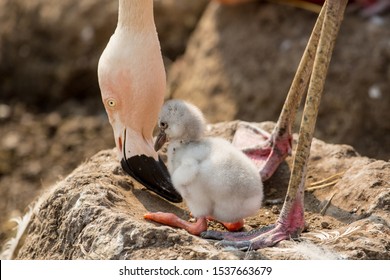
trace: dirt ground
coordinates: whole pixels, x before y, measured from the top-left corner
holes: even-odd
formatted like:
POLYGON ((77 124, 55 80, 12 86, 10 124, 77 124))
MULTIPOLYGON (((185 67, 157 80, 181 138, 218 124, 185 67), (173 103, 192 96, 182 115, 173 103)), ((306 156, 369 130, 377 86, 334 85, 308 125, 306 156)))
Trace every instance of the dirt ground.
MULTIPOLYGON (((14 79, 10 76, 4 76, 5 71, 13 71, 14 69, 1 69, 0 89, 3 93, 6 88, 7 95, 0 92, 0 229, 0 248, 4 243, 14 226, 10 219, 21 215, 26 211, 28 206, 42 191, 70 173, 78 166, 100 150, 111 149, 114 145, 111 128, 109 124, 100 100, 100 95, 95 78, 88 79, 82 71, 80 78, 76 75, 74 79, 68 80, 65 89, 65 94, 56 95, 55 99, 50 99, 50 92, 46 92, 45 81, 37 85, 38 95, 33 88, 35 84, 41 82, 36 75, 26 76, 37 80, 14 79), (74 94, 71 90, 80 91, 80 87, 87 92, 81 97, 74 94)), ((330 216, 322 216, 310 211, 306 213, 306 220, 310 229, 335 229, 345 224, 341 221, 330 216)), ((281 203, 267 206, 260 210, 258 219, 246 221, 249 228, 274 222, 279 213, 281 203)), ((383 41, 383 38, 377 38, 381 33, 369 28, 365 32, 370 32, 367 44, 355 48, 352 52, 365 52, 378 41, 383 41)), ((381 59, 375 59, 378 63, 376 69, 382 69, 386 72, 371 71, 367 69, 360 69, 362 78, 368 72, 372 75, 387 75, 389 84, 390 78, 390 70, 381 59)), ((267 183, 266 196, 269 200, 282 198, 287 190, 276 188, 271 181, 267 183)), ((375 149, 375 158, 389 160, 389 148, 384 149, 375 149)), ((358 151, 364 155, 370 155, 371 143, 363 140, 358 151)), ((278 21, 267 18, 270 30, 278 30, 278 21)), ((375 116, 381 112, 373 112, 374 118, 381 118, 388 122, 388 111, 382 112, 383 116, 375 116)), ((319 180, 333 174, 315 174, 309 181, 319 180)), ((389 131, 384 129, 375 133, 377 137, 388 137, 389 131)), ((277 172, 281 178, 288 178, 288 167, 277 172)), ((308 199, 311 208, 318 207, 318 203, 309 194, 308 199)), ((0 60, 4 58, 9 50, 0 46, 0 60)), ((276 52, 269 57, 277 57, 279 50, 268 45, 269 52, 276 52)), ((56 40, 48 36, 40 36, 37 40, 56 40)), ((308 26, 313 24, 312 18, 307 18, 308 26)), ((88 75, 92 75, 96 69, 89 69, 88 75)), ((302 49, 296 49, 297 56, 301 55, 302 49)), ((277 71, 283 72, 283 69, 275 69, 275 76, 278 77, 277 71)), ((40 30, 31 29, 35 32, 44 32, 41 25, 40 30)), ((21 48, 19 52, 23 57, 25 49, 21 48)), ((328 197, 329 193, 324 193, 323 198, 328 197)), ((349 114, 348 110, 344 110, 345 115, 349 114)), ((379 93, 374 90, 374 97, 379 93)), ((382 92, 383 96, 390 92, 382 92)), ((176 63, 173 59, 169 64, 176 63)), ((355 100, 355 105, 361 101, 355 100)), ((325 116, 330 119, 331 114, 325 116)), ((378 28, 387 28, 386 25, 378 28)), ((390 55, 390 46, 387 49, 390 55)), ((35 63, 33 58, 30 63, 35 63)), ((29 71, 35 71, 33 67, 29 71)))

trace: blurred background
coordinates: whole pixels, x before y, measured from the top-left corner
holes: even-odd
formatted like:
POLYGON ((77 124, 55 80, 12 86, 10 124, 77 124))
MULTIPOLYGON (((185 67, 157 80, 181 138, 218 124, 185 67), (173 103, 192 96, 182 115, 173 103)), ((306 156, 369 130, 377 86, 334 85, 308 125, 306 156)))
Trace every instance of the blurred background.
MULTIPOLYGON (((42 190, 64 177, 89 157, 101 150, 114 147, 112 131, 101 103, 96 70, 99 57, 115 28, 117 17, 118 0, 0 0, 0 247, 14 225, 9 219, 22 214, 28 205, 42 190)), ((262 1, 235 7, 222 7, 207 0, 155 0, 155 16, 168 76, 167 98, 184 98, 201 107, 210 123, 238 119, 257 122, 269 120, 276 121, 317 15, 312 12, 294 7, 262 1)), ((361 155, 379 159, 390 160, 390 16, 388 12, 370 17, 362 17, 360 8, 350 5, 337 42, 328 77, 315 136, 327 142, 352 145, 361 155)))

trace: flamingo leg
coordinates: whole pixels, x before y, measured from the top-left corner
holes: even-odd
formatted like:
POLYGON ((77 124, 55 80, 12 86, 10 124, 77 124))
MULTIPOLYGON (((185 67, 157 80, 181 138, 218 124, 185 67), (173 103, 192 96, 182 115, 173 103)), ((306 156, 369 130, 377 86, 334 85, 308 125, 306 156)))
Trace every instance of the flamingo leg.
POLYGON ((202 237, 223 240, 219 243, 225 246, 232 246, 239 249, 257 249, 272 246, 281 241, 289 238, 298 236, 304 228, 304 192, 307 164, 319 106, 324 85, 325 79, 334 45, 343 16, 347 0, 329 0, 324 4, 300 64, 278 122, 273 133, 274 139, 282 139, 291 132, 291 122, 288 118, 294 117, 304 90, 309 80, 308 91, 299 133, 299 137, 295 153, 291 176, 284 204, 279 217, 274 225, 269 226, 265 229, 247 233, 219 233, 208 231, 201 234, 202 237))
POLYGON ((294 78, 275 128, 269 136, 265 135, 263 131, 258 130, 254 127, 246 123, 239 125, 233 140, 234 145, 242 150, 246 155, 252 159, 259 169, 260 174, 263 181, 269 179, 274 173, 281 163, 285 160, 287 156, 291 154, 292 146, 292 127, 295 117, 309 81, 313 69, 314 59, 320 37, 325 14, 325 9, 323 8, 320 13, 294 78))

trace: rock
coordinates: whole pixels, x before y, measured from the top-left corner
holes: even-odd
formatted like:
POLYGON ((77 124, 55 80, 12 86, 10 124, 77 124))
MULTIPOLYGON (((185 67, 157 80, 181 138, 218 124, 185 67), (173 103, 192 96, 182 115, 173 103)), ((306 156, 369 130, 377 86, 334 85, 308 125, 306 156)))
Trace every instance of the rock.
POLYGON ((163 54, 171 60, 175 60, 180 55, 184 53, 187 43, 189 37, 196 26, 209 0, 186 1, 178 0, 155 0, 154 4, 155 14, 155 20, 161 44, 163 54))
POLYGON ((148 192, 141 186, 123 173, 117 160, 114 151, 108 150, 99 153, 77 169, 65 179, 48 191, 38 208, 28 229, 27 240, 18 254, 17 258, 24 259, 167 259, 189 258, 193 259, 236 258, 233 254, 220 252, 206 241, 192 236, 184 232, 163 226, 159 227, 144 220, 142 215, 147 211, 163 210, 183 214, 183 210, 148 192))
MULTIPOLYGON (((206 115, 209 121, 215 122, 239 119, 249 121, 276 120, 280 112, 287 93, 317 16, 311 12, 282 5, 260 2, 228 7, 213 3, 209 5, 190 40, 184 57, 173 65, 169 75, 169 97, 174 98, 183 98, 195 103, 206 115)), ((353 13, 348 12, 340 30, 325 86, 325 90, 319 114, 316 136, 329 142, 350 144, 363 154, 375 158, 386 159, 390 158, 390 128, 388 104, 390 104, 390 95, 382 94, 390 91, 390 48, 388 42, 390 35, 390 13, 381 17, 383 24, 376 24, 372 21, 368 21, 353 13)))
MULTIPOLYGON (((45 195, 41 196, 35 205, 29 225, 19 249, 13 256, 18 259, 248 259, 323 259, 327 258, 340 259, 390 259, 390 222, 388 209, 390 193, 390 163, 361 157, 350 146, 328 144, 314 138, 308 170, 308 183, 325 178, 337 171, 346 171, 334 186, 307 193, 305 200, 305 218, 310 225, 301 237, 302 242, 288 240, 280 242, 277 246, 247 253, 221 249, 215 243, 190 235, 185 231, 155 224, 143 219, 143 214, 148 211, 169 211, 188 219, 188 211, 184 203, 174 205, 151 193, 123 172, 113 150, 107 150, 100 152, 81 165, 67 177, 49 189, 45 195), (332 193, 336 193, 326 214, 326 221, 332 230, 324 229, 322 216, 317 206, 332 193), (364 215, 351 214, 350 212, 357 204, 365 209, 364 215)), ((288 158, 286 164, 282 164, 274 176, 265 183, 265 189, 276 188, 270 198, 284 195, 287 187, 292 158, 288 158)), ((258 227, 275 221, 278 215, 272 212, 272 205, 265 205, 256 216, 248 218, 248 224, 252 227, 258 227)), ((234 134, 238 121, 208 126, 208 134, 220 136, 230 139, 234 134)), ((264 129, 272 129, 272 124, 263 122, 260 126, 264 129)))
POLYGON ((11 115, 11 110, 10 106, 9 106, 5 104, 0 104, 0 121, 5 121, 9 119, 11 115))
POLYGON ((21 142, 21 140, 19 134, 15 132, 11 132, 6 135, 4 135, 2 141, 2 145, 5 150, 12 150, 16 149, 21 142))
POLYGON ((66 114, 57 111, 47 114, 30 114, 19 104, 12 107, 12 118, 0 126, 0 214, 0 248, 8 237, 3 233, 7 232, 7 220, 14 218, 15 210, 23 213, 36 196, 40 194, 44 188, 50 186, 70 173, 80 164, 100 150, 111 148, 114 146, 112 131, 106 116, 85 116, 85 111, 82 115, 74 105, 70 110, 78 113, 66 114))
POLYGON ((321 227, 325 229, 328 229, 329 227, 329 223, 325 221, 321 222, 321 227))
POLYGON ((271 212, 274 214, 279 214, 280 212, 280 210, 278 206, 277 205, 273 205, 271 209, 271 212))
MULTIPOLYGON (((97 68, 98 60, 116 26, 118 1, 108 0, 85 0, 81 1, 73 0, 64 1, 48 0, 0 0, 0 91, 2 92, 0 102, 13 100, 29 104, 42 110, 49 109, 65 100, 73 98, 80 102, 90 96, 100 102, 100 92, 97 79, 97 68)), ((194 28, 208 0, 187 1, 177 0, 155 0, 155 15, 161 42, 163 54, 172 59, 183 52, 187 39, 194 28)))
POLYGON ((1 90, 4 94, 3 98, 13 99, 17 96, 23 97, 24 102, 33 105, 37 104, 39 108, 48 108, 57 103, 65 96, 79 99, 99 92, 96 71, 97 61, 104 46, 112 32, 116 22, 116 9, 117 3, 113 1, 100 1, 92 0, 59 2, 52 0, 15 1, 0 0, 0 20, 1 24, 0 33, 2 54, 0 71, 3 81, 1 85, 1 90))

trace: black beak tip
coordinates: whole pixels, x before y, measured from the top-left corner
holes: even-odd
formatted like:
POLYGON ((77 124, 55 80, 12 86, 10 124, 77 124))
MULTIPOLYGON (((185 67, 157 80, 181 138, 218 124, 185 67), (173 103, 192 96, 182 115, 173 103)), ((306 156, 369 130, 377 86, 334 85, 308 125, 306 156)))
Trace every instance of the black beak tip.
POLYGON ((157 161, 153 158, 145 155, 138 155, 126 159, 122 159, 121 162, 122 167, 126 173, 127 173, 151 191, 152 191, 171 202, 178 203, 182 202, 182 196, 177 192, 172 184, 169 173, 165 165, 161 160, 157 161))

